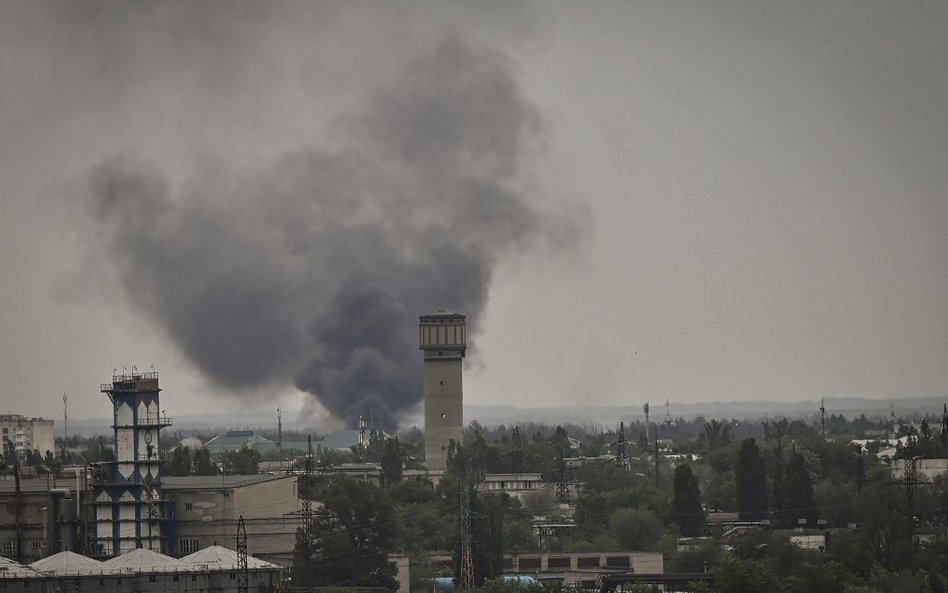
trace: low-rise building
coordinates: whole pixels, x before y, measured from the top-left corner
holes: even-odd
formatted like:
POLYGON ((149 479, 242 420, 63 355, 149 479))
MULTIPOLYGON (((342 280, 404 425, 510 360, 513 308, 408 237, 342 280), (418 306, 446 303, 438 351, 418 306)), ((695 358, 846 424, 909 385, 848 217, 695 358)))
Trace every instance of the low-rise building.
POLYGON ((538 491, 546 487, 539 473, 499 473, 497 474, 486 474, 483 480, 479 485, 479 489, 491 493, 505 493, 511 496, 519 498, 525 493, 538 491))
POLYGON ((219 458, 223 453, 231 451, 238 451, 243 448, 248 448, 261 453, 277 449, 276 443, 259 435, 255 435, 252 430, 231 430, 222 435, 215 436, 203 445, 210 453, 212 457, 219 458))
POLYGON ((299 503, 296 475, 223 475, 216 476, 163 477, 163 490, 168 499, 173 503, 175 540, 173 550, 174 556, 184 556, 213 545, 233 546, 236 539, 238 519, 244 518, 249 553, 263 560, 286 566, 291 563, 297 528, 300 524, 299 503))

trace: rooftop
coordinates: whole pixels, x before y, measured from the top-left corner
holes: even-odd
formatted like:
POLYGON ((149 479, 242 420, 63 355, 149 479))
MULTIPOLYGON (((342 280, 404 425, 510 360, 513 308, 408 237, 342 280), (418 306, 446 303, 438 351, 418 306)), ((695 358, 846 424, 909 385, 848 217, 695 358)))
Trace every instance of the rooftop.
POLYGON ((295 476, 277 475, 220 475, 216 476, 186 476, 162 477, 162 490, 167 491, 201 489, 232 489, 275 480, 286 479, 295 479, 295 476))
POLYGON ((51 575, 74 575, 97 574, 102 573, 106 567, 100 561, 69 551, 63 551, 32 563, 30 567, 40 572, 51 575))
POLYGON ((174 558, 143 548, 138 548, 131 551, 103 562, 103 566, 108 569, 131 573, 152 572, 171 572, 197 569, 174 558))
MULTIPOLYGON (((237 551, 215 545, 203 549, 184 557, 179 560, 184 564, 222 570, 235 570, 239 568, 237 551)), ((280 566, 247 555, 247 569, 280 569, 280 566)))

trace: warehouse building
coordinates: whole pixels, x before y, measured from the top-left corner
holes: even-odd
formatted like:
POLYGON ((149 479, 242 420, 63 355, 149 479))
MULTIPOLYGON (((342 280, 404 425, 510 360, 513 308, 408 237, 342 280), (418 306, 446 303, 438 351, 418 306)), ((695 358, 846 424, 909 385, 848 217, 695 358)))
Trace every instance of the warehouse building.
MULTIPOLYGON (((27 566, 22 565, 5 558, 0 558, 0 589, 13 593, 41 591, 74 592, 83 591, 98 591, 109 593, 142 592, 238 593, 239 565, 237 552, 221 547, 212 547, 178 560, 141 547, 103 562, 67 551, 50 556, 27 566)), ((280 584, 282 568, 248 555, 246 574, 248 590, 258 591, 276 588, 280 584)))

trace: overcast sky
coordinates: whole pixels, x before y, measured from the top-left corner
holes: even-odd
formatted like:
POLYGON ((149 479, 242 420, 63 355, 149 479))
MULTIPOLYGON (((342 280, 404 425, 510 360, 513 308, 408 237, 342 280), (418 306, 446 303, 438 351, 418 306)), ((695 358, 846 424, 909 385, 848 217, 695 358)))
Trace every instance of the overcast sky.
POLYGON ((315 419, 352 413, 348 399, 383 408, 402 421, 413 412, 416 365, 416 317, 439 305, 466 309, 475 332, 465 369, 466 403, 541 406, 675 402, 948 396, 948 4, 943 1, 755 1, 693 2, 49 2, 0 2, 0 398, 3 412, 60 418, 65 391, 72 417, 107 417, 110 407, 97 386, 123 367, 158 368, 169 416, 233 409, 303 409, 315 419), (363 341, 379 324, 387 328, 378 345, 355 340, 340 353, 332 345, 356 325, 363 341), (408 330, 407 349, 392 336, 408 330))

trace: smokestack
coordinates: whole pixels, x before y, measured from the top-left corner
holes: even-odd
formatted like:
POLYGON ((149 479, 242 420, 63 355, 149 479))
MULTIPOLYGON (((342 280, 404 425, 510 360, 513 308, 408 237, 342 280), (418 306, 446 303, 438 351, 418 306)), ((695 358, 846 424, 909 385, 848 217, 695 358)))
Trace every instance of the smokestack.
POLYGON ((473 331, 484 308, 495 264, 502 258, 536 243, 568 243, 576 228, 542 214, 518 191, 525 141, 538 130, 538 118, 519 93, 510 62, 498 52, 473 48, 455 36, 408 63, 391 84, 372 93, 361 111, 337 123, 338 140, 331 149, 313 146, 282 155, 252 172, 231 180, 221 173, 183 185, 158 168, 126 153, 103 162, 91 172, 84 207, 96 226, 94 260, 116 278, 131 309, 162 327, 181 351, 213 383, 235 393, 255 394, 283 383, 313 394, 332 415, 354 428, 359 417, 373 414, 383 430, 392 430, 422 399, 421 362, 412 353, 414 314, 442 307, 468 312, 473 331))

